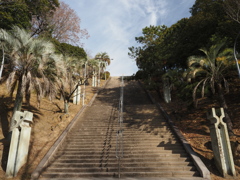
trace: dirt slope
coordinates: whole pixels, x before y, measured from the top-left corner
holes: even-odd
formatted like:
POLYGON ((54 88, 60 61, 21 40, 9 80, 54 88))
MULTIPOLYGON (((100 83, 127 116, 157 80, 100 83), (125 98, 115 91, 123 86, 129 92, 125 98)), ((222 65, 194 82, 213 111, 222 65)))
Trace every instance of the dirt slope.
MULTIPOLYGON (((34 113, 32 128, 31 139, 28 161, 20 170, 17 177, 11 179, 16 180, 26 180, 30 179, 31 174, 37 165, 49 149, 66 127, 69 123, 74 117, 77 112, 81 109, 82 105, 75 105, 71 103, 69 109, 69 114, 63 114, 63 101, 58 99, 54 99, 51 103, 48 98, 42 99, 41 103, 40 108, 37 108, 36 96, 33 94, 31 98, 30 107, 27 107, 26 104, 23 104, 23 110, 27 110, 34 113)), ((0 120, 1 124, 0 133, 0 151, 1 161, 0 180, 5 179, 5 173, 7 161, 7 155, 9 146, 5 138, 7 134, 8 122, 11 116, 13 104, 14 101, 10 99, 6 89, 5 85, 0 85, 0 120)), ((89 102, 93 96, 97 91, 97 89, 87 85, 86 90, 86 96, 85 105, 89 102)), ((104 85, 104 81, 102 81, 100 85, 104 85)))

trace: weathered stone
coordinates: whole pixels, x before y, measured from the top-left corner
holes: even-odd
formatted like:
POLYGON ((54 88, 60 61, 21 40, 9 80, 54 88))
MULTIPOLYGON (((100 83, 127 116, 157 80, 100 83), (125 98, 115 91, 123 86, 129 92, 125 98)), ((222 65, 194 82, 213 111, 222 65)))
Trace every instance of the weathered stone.
POLYGON ((6 172, 6 177, 8 178, 15 177, 17 174, 20 168, 26 163, 27 159, 28 152, 30 140, 31 130, 30 123, 32 122, 33 114, 33 113, 26 111, 22 112, 18 111, 15 114, 15 120, 16 122, 14 127, 12 130, 12 134, 9 152, 7 167, 6 172))
POLYGON ((214 154, 214 158, 216 166, 221 174, 225 177, 230 176, 236 176, 236 173, 233 158, 228 132, 227 127, 225 122, 222 121, 225 116, 223 108, 218 109, 220 110, 215 110, 215 108, 212 108, 210 113, 209 113, 207 117, 211 122, 210 128, 210 132, 212 148, 214 154))
POLYGON ((97 74, 95 73, 93 73, 92 78, 92 87, 97 87, 97 74))
POLYGON ((77 104, 75 105, 80 104, 81 98, 81 86, 78 86, 74 92, 73 100, 73 104, 77 104))
POLYGON ((163 91, 164 99, 166 103, 170 103, 171 101, 171 94, 170 85, 169 78, 165 77, 167 78, 163 78, 163 91))

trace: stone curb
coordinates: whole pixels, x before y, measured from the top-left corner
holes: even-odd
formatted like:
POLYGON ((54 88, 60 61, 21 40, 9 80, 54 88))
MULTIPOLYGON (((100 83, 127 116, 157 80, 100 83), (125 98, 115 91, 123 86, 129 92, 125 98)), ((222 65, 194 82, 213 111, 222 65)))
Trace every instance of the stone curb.
POLYGON ((177 126, 175 126, 173 122, 167 113, 162 107, 160 104, 161 103, 157 103, 150 93, 144 87, 140 81, 138 81, 140 85, 144 90, 147 94, 150 99, 151 99, 152 103, 156 105, 162 113, 164 117, 165 117, 169 124, 171 128, 177 136, 181 142, 184 147, 184 148, 188 154, 189 154, 193 161, 195 166, 196 166, 202 177, 207 180, 211 180, 210 172, 202 161, 197 154, 192 148, 188 141, 185 138, 182 134, 177 126))
POLYGON ((79 117, 83 112, 86 108, 87 106, 91 106, 96 97, 102 89, 104 89, 110 80, 111 78, 110 76, 107 81, 105 83, 103 87, 104 88, 98 89, 98 90, 94 95, 88 104, 83 106, 82 107, 78 112, 59 137, 52 146, 47 153, 40 162, 36 168, 32 173, 31 176, 31 180, 37 180, 42 172, 46 168, 53 158, 55 152, 60 148, 66 137, 68 133, 73 128, 77 121, 79 117))

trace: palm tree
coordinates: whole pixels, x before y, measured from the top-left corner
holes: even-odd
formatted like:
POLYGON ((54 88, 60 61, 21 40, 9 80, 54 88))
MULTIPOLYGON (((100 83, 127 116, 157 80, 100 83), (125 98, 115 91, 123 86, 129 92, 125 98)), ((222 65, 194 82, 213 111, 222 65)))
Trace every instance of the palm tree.
POLYGON ((13 111, 13 116, 10 123, 10 132, 14 124, 14 115, 17 110, 21 110, 24 95, 26 97, 26 101, 29 103, 31 91, 32 88, 36 91, 39 103, 42 96, 53 93, 55 92, 54 79, 55 81, 56 58, 53 54, 54 50, 54 45, 44 39, 31 37, 31 33, 27 31, 16 26, 13 26, 12 30, 8 31, 1 29, 0 34, 0 40, 5 43, 3 47, 7 56, 8 62, 6 73, 3 74, 3 81, 5 81, 8 89, 11 96, 12 97, 15 87, 17 88, 17 91, 13 111))
POLYGON ((99 62, 99 72, 98 74, 99 78, 99 83, 97 84, 100 84, 100 73, 101 73, 100 71, 104 72, 102 71, 107 68, 106 67, 108 64, 109 66, 111 61, 109 55, 105 52, 100 52, 102 53, 98 53, 95 57, 95 60, 96 58, 99 62))
POLYGON ((221 43, 211 46, 209 50, 205 48, 199 49, 206 55, 203 57, 192 56, 188 58, 188 63, 189 69, 185 72, 185 76, 190 82, 194 79, 197 83, 193 90, 193 100, 196 107, 198 99, 196 97, 197 93, 197 89, 202 85, 201 96, 204 97, 206 87, 208 84, 213 94, 218 93, 218 98, 220 105, 224 108, 225 112, 226 120, 229 130, 232 131, 232 124, 231 120, 228 115, 227 110, 227 104, 224 96, 225 92, 229 92, 228 83, 225 77, 227 71, 234 63, 233 53, 232 49, 226 49, 222 50, 225 44, 226 43, 222 42, 221 43))
POLYGON ((110 65, 111 62, 110 59, 109 55, 105 52, 100 52, 102 53, 98 53, 95 57, 95 59, 102 60, 100 61, 106 62, 108 63, 106 64, 110 65))
POLYGON ((66 56, 61 56, 58 58, 62 60, 61 65, 58 66, 62 68, 58 70, 58 80, 57 84, 60 94, 64 101, 64 112, 66 113, 70 112, 68 110, 68 105, 73 94, 77 87, 82 84, 81 81, 80 74, 82 70, 86 60, 84 59, 80 59, 73 57, 72 57, 65 55, 66 56))

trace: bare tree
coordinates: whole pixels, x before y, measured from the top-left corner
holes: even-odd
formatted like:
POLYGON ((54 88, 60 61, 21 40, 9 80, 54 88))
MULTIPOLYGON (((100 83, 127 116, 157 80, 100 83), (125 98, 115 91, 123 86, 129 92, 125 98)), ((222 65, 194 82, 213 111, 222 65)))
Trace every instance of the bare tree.
POLYGON ((61 2, 59 7, 55 11, 53 16, 49 19, 49 25, 51 26, 52 36, 54 38, 58 40, 59 42, 63 43, 78 44, 79 46, 80 39, 89 37, 88 33, 86 29, 81 29, 80 27, 80 23, 81 21, 74 10, 69 7, 69 5, 68 5, 63 2, 61 2))

